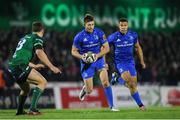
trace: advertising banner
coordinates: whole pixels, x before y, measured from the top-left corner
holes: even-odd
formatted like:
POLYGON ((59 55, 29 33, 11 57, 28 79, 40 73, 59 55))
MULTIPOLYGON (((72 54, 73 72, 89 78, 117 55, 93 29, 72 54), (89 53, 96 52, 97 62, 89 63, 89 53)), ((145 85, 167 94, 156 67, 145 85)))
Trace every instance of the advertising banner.
POLYGON ((96 2, 92 1, 77 0, 75 1, 69 0, 63 1, 65 0, 25 0, 21 1, 17 0, 8 0, 0 2, 1 7, 0 8, 0 28, 7 28, 11 26, 30 26, 31 22, 35 20, 41 20, 47 27, 62 31, 67 30, 80 30, 83 26, 83 16, 87 13, 92 13, 95 17, 95 21, 97 26, 106 27, 106 26, 117 27, 120 17, 124 17, 128 18, 129 22, 129 27, 136 30, 140 31, 147 30, 155 30, 159 31, 163 30, 165 31, 180 30, 180 9, 178 0, 171 1, 165 0, 154 0, 142 2, 143 1, 121 0, 117 0, 105 1, 97 0, 96 2))
MULTIPOLYGON (((116 87, 111 87, 113 88, 113 92, 114 102, 115 106, 120 107, 137 107, 136 103, 135 102, 131 96, 128 88, 121 86, 114 86, 116 87)), ((144 87, 140 86, 138 90, 141 97, 142 101, 143 102, 145 106, 151 106, 158 105, 160 102, 160 95, 158 86, 142 86, 144 87)))
POLYGON ((81 88, 77 87, 68 87, 64 88, 60 88, 61 99, 62 103, 62 108, 77 108, 75 109, 82 108, 95 108, 108 107, 107 101, 105 95, 103 88, 94 88, 92 93, 91 94, 86 96, 84 100, 82 101, 79 100, 79 94, 81 90, 81 88))
POLYGON ((180 106, 180 87, 169 87, 165 86, 160 88, 161 96, 161 101, 162 105, 167 106, 180 106))

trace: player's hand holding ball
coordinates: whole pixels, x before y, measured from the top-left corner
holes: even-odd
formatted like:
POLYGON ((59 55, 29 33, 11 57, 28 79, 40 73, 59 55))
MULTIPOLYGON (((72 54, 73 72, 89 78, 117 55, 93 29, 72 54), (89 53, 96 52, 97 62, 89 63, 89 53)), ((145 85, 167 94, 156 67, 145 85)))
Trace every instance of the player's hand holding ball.
POLYGON ((86 58, 86 54, 85 52, 82 56, 81 54, 81 59, 86 63, 87 63, 86 58))
POLYGON ((97 59, 96 58, 96 54, 95 54, 91 52, 86 52, 88 53, 84 53, 82 57, 82 60, 86 63, 90 64, 96 61, 97 59))

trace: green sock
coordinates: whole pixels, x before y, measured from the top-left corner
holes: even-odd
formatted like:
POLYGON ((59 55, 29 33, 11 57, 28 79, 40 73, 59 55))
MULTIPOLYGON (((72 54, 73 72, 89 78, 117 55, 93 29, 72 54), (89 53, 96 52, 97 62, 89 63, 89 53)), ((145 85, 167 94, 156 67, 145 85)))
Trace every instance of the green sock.
POLYGON ((32 99, 30 109, 36 109, 37 108, 37 104, 40 97, 43 92, 44 91, 39 88, 37 86, 33 91, 32 99))

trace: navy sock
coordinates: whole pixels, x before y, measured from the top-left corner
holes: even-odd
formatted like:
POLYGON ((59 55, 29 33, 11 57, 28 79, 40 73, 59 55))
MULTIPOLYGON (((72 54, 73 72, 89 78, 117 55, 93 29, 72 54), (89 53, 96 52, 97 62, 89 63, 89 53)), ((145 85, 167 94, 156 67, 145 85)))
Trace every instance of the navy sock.
POLYGON ((104 88, 106 95, 109 105, 110 108, 114 107, 113 106, 113 99, 112 90, 111 86, 106 87, 104 88))
POLYGON ((17 111, 19 112, 23 112, 24 105, 26 100, 27 96, 19 95, 19 100, 18 107, 17 111))
POLYGON ((132 96, 135 101, 139 107, 143 106, 143 104, 140 97, 138 92, 134 92, 136 93, 132 94, 132 96))

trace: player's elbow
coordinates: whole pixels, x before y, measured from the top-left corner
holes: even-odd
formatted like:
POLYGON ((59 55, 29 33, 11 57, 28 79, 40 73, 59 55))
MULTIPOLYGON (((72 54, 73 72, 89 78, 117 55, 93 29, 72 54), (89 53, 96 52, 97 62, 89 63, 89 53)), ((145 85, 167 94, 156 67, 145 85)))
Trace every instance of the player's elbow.
POLYGON ((106 54, 110 52, 110 47, 108 46, 106 46, 106 54))
POLYGON ((41 49, 37 49, 36 51, 36 55, 39 57, 41 57, 44 51, 41 49))
POLYGON ((72 54, 70 55, 75 56, 75 52, 72 48, 71 53, 72 54))

